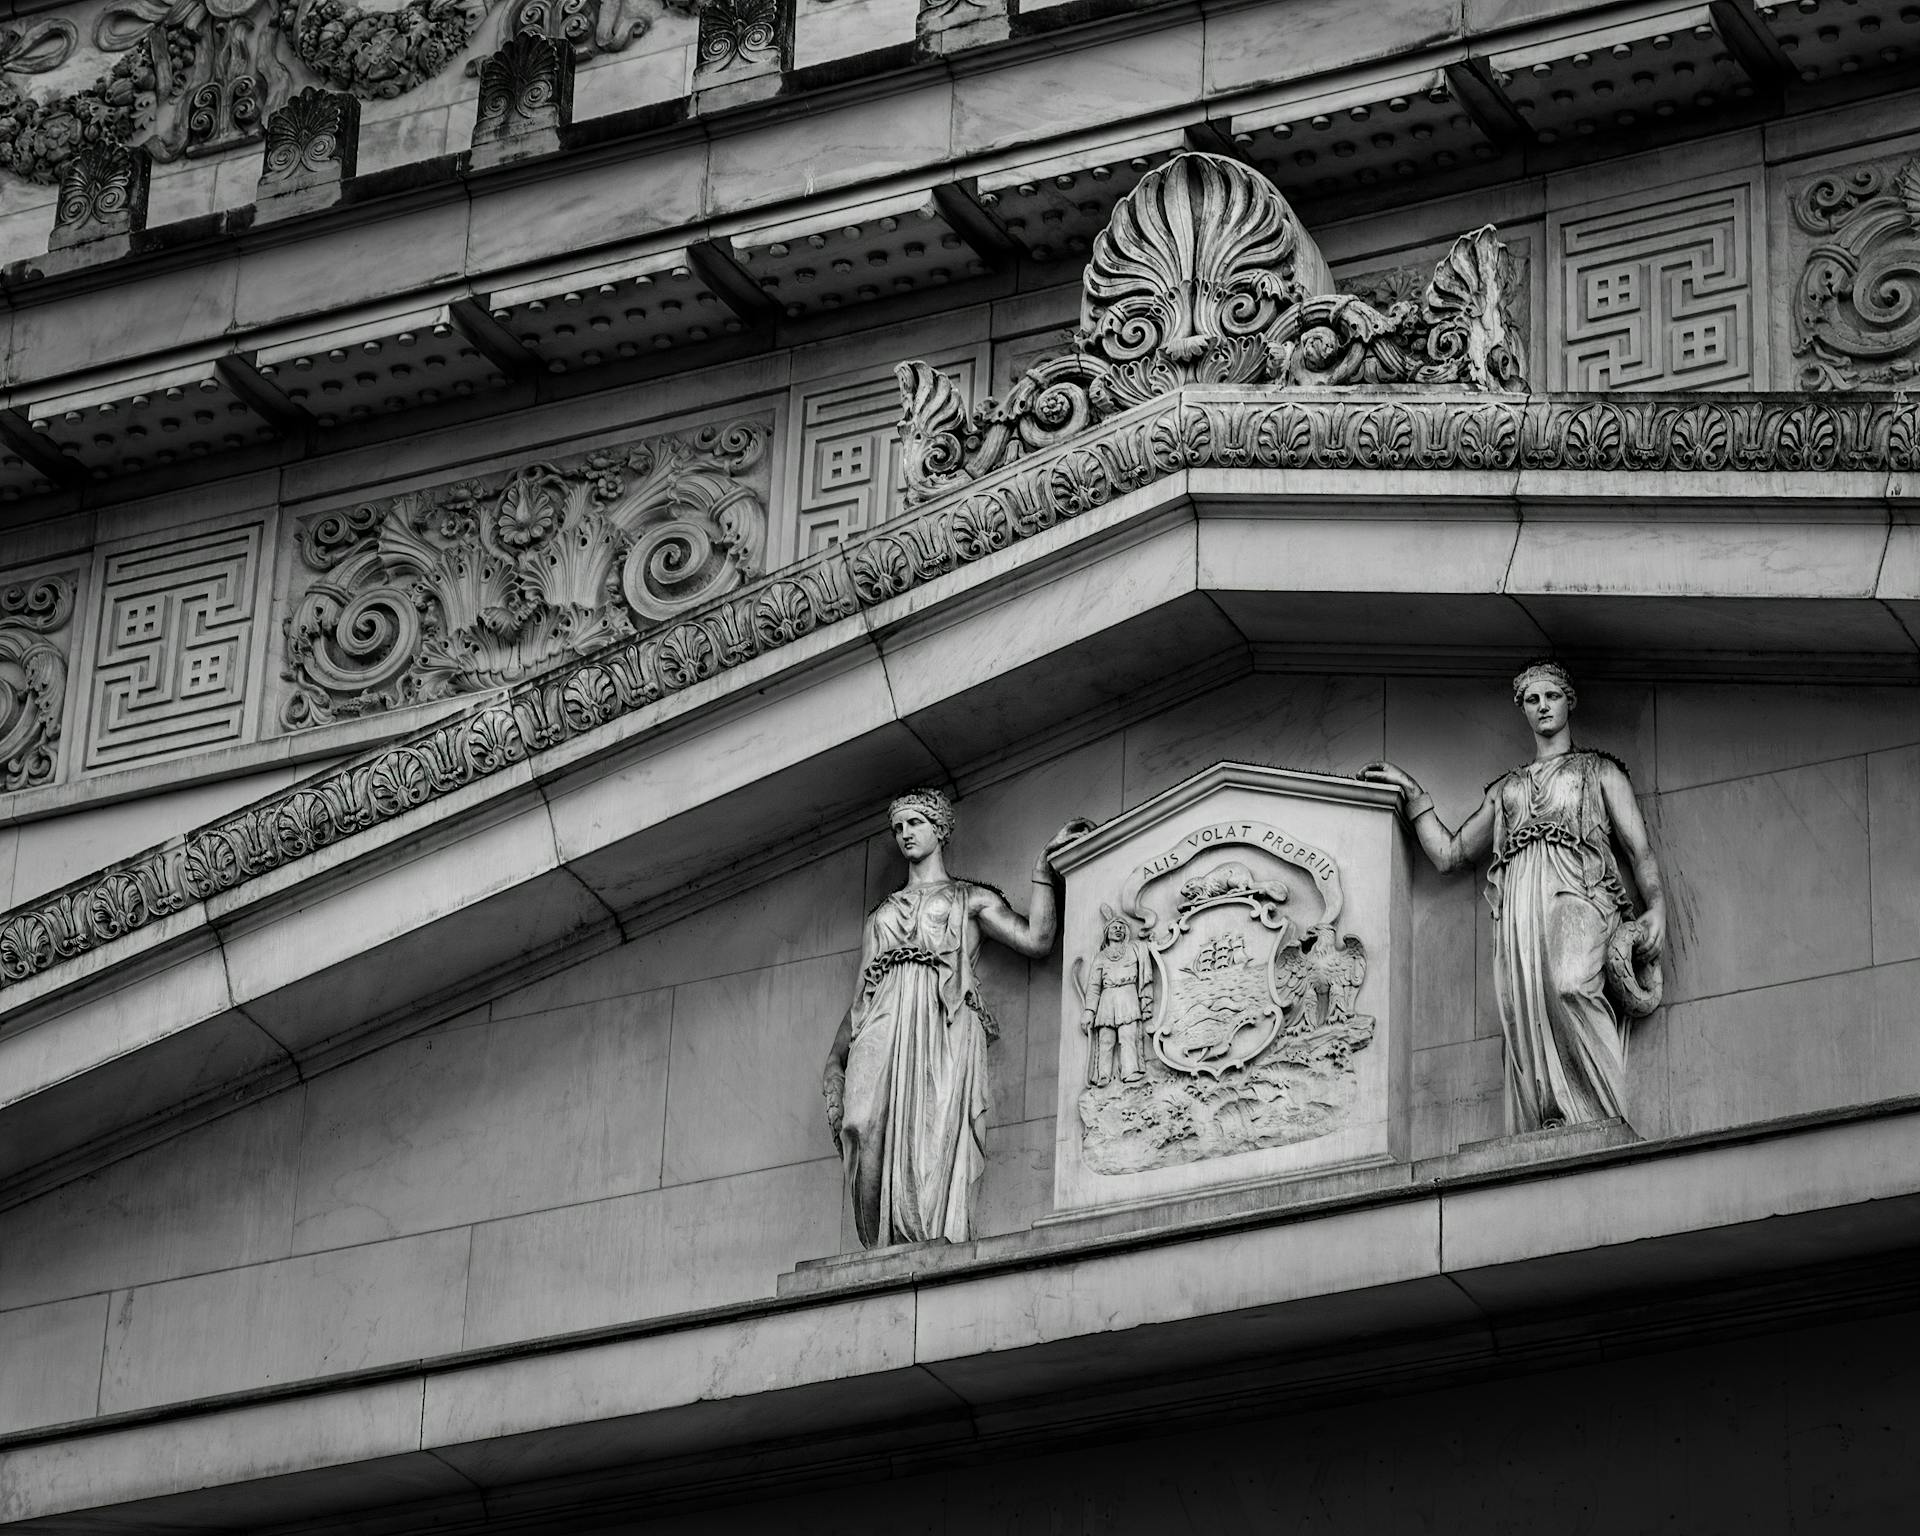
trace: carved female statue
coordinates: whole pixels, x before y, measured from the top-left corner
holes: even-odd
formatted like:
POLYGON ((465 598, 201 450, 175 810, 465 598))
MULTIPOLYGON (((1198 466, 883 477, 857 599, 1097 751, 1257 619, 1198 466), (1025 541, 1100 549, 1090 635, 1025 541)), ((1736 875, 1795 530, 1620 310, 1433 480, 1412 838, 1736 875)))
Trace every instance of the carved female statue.
POLYGON ((859 990, 836 1035, 823 1077, 829 1123, 845 1162, 860 1240, 865 1247, 939 1239, 964 1242, 972 1235, 972 1190, 983 1169, 988 1090, 986 1048, 998 1031, 976 987, 977 957, 982 933, 1023 955, 1040 959, 1055 942, 1057 911, 1050 854, 1093 825, 1077 819, 1061 829, 1035 861, 1032 917, 1022 918, 997 888, 948 876, 942 851, 955 826, 951 803, 936 789, 902 795, 889 807, 889 822, 909 868, 907 883, 870 914, 864 929, 859 990))
POLYGON ((1407 816, 1427 856, 1441 872, 1463 868, 1490 852, 1489 899, 1495 922, 1495 989, 1507 1047, 1509 1127, 1516 1132, 1623 1116, 1626 1019, 1650 1012, 1659 1001, 1658 961, 1665 942, 1665 906, 1660 874, 1624 766, 1607 754, 1573 747, 1569 726, 1576 690, 1561 666, 1540 662, 1514 678, 1514 696, 1535 735, 1535 758, 1496 781, 1457 832, 1448 832, 1418 782, 1389 762, 1370 764, 1360 776, 1402 788, 1407 816), (1645 909, 1636 920, 1619 873, 1615 844, 1628 860, 1645 909), (1652 976, 1636 976, 1636 959, 1652 976))

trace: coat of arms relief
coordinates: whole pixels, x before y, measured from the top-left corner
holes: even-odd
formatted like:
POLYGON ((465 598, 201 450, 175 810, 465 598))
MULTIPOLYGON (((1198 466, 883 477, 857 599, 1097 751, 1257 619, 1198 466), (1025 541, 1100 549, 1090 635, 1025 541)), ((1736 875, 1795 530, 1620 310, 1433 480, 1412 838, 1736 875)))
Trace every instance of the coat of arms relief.
POLYGON ((1269 823, 1231 821, 1201 826, 1131 873, 1119 909, 1107 905, 1101 949, 1074 969, 1084 986, 1083 1025, 1090 1040, 1086 1085, 1078 1104, 1088 1166, 1101 1173, 1127 1173, 1319 1136, 1351 1108, 1355 1092, 1354 1055, 1371 1044, 1375 1020, 1358 1008, 1367 965, 1363 939, 1338 930, 1344 897, 1333 858, 1269 823))
POLYGON ((1065 1207, 1113 1203, 1226 1182, 1400 1157, 1406 1031, 1389 958, 1395 923, 1404 921, 1406 865, 1391 807, 1351 781, 1223 764, 1103 828, 1068 868, 1069 959, 1063 1022, 1057 1203, 1065 1207))

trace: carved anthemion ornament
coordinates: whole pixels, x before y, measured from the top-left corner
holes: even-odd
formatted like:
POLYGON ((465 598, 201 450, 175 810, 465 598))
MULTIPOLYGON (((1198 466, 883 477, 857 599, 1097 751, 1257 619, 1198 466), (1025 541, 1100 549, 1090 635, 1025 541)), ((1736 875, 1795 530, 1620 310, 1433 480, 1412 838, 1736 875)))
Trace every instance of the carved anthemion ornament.
POLYGON ((536 138, 536 150, 558 147, 557 133, 570 117, 574 56, 568 44, 532 32, 520 32, 480 63, 478 108, 471 142, 477 159, 497 158, 504 153, 528 152, 520 142, 536 138))
POLYGON ((298 533, 303 564, 314 575, 286 617, 283 726, 296 729, 419 702, 510 685, 553 664, 630 638, 760 575, 766 537, 765 472, 770 432, 763 420, 743 420, 381 500, 309 520, 298 533))
POLYGON ((791 42, 792 8, 780 0, 703 0, 698 6, 699 24, 694 85, 696 89, 780 70, 791 42))
POLYGON ((50 782, 55 776, 66 696, 67 673, 66 630, 73 611, 75 591, 72 577, 56 576, 0 587, 0 790, 13 791, 50 782))
POLYGON ((344 179, 353 175, 357 147, 358 103, 353 97, 311 86, 295 95, 268 119, 263 169, 258 186, 263 197, 344 179))
POLYGON ((1920 375, 1920 158, 1895 165, 1868 167, 1818 178, 1800 190, 1791 202, 1794 221, 1819 241, 1806 256, 1793 298, 1793 353, 1799 361, 1795 382, 1803 389, 1822 390, 1900 386, 1920 375))
POLYGON ((1277 188, 1238 160, 1184 152, 1153 170, 1118 204, 1087 265, 1075 351, 1030 368, 1005 395, 970 410, 951 381, 921 362, 900 364, 903 459, 911 503, 924 500, 1080 433, 1123 410, 1165 397, 1186 385, 1235 384, 1294 388, 1355 383, 1448 386, 1481 392, 1522 389, 1522 344, 1507 309, 1509 257, 1490 226, 1461 237, 1437 266, 1420 296, 1380 310, 1357 296, 1336 293, 1326 265, 1277 188))
POLYGON ((107 141, 89 146, 71 158, 60 181, 55 224, 48 243, 51 251, 114 237, 125 237, 144 224, 150 168, 146 153, 107 141))
POLYGON ((1364 944, 1338 928, 1345 902, 1340 869, 1331 855, 1268 823, 1237 818, 1199 826, 1133 869, 1120 891, 1118 906, 1102 905, 1102 945, 1071 967, 1088 1043, 1088 1069, 1077 1103, 1084 1167, 1101 1176, 1133 1174, 1309 1140, 1344 1127, 1360 1091, 1353 1058, 1373 1042, 1376 1020, 1358 1009, 1367 969, 1364 944))

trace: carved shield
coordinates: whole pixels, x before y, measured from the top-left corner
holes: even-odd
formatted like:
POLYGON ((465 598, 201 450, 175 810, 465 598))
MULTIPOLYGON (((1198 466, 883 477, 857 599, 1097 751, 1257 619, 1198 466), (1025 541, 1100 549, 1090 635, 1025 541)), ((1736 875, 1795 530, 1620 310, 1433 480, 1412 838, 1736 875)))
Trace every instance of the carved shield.
POLYGON ((1137 868, 1127 882, 1121 905, 1152 948, 1158 979, 1158 998, 1149 1031, 1155 1055, 1175 1072, 1216 1077, 1249 1064, 1271 1044, 1284 1023, 1284 1007, 1275 990, 1275 962, 1281 946, 1295 933, 1295 920, 1283 909, 1296 893, 1285 872, 1289 866, 1308 873, 1319 910, 1302 909, 1300 923, 1334 922, 1342 904, 1338 873, 1330 857, 1261 822, 1230 822, 1197 829, 1165 854, 1137 868))

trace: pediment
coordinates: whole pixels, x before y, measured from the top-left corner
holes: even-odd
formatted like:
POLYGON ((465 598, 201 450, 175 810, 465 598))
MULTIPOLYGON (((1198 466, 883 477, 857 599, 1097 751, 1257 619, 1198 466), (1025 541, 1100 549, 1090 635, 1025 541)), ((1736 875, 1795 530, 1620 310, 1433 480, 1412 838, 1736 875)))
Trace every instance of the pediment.
POLYGON ((1000 761, 1262 655, 1494 654, 1498 664, 1547 644, 1699 654, 1822 653, 1911 666, 1912 642, 1894 614, 1920 602, 1920 561, 1893 503, 1920 462, 1920 415, 1897 398, 1534 395, 1505 387, 1496 248, 1485 231, 1464 238, 1420 305, 1388 313, 1318 294, 1310 245, 1273 189, 1239 164, 1187 154, 1141 182, 1090 267, 1081 343, 1063 368, 1044 363, 999 403, 956 417, 935 376, 905 368, 914 504, 867 533, 457 713, 0 917, 0 1179, 46 1179, 81 1159, 431 1020, 537 968, 624 937, 816 844, 905 782, 978 777, 1000 761), (1238 212, 1198 245, 1211 199, 1238 212))

